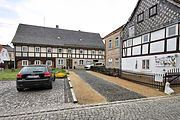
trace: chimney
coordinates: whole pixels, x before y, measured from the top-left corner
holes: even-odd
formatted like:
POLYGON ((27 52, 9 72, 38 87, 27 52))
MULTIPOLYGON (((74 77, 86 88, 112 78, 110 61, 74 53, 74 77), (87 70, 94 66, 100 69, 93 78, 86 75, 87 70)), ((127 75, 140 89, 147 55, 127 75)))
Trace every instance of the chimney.
POLYGON ((59 25, 56 25, 56 28, 59 29, 59 25))

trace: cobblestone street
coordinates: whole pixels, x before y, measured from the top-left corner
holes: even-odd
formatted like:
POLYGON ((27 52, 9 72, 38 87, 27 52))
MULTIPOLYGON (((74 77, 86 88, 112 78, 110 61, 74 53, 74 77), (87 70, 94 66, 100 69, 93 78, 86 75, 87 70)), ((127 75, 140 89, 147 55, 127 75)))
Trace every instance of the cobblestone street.
POLYGON ((48 112, 45 112, 34 114, 23 115, 1 118, 6 120, 17 119, 23 120, 26 119, 31 119, 36 120, 43 119, 59 119, 63 120, 65 119, 70 120, 75 119, 88 120, 86 119, 98 120, 102 120, 106 119, 111 120, 119 120, 117 119, 124 120, 155 120, 153 119, 160 120, 179 120, 180 118, 180 96, 173 96, 169 97, 149 98, 148 99, 134 100, 122 102, 118 102, 102 104, 83 106, 81 106, 70 109, 52 111, 48 112))
POLYGON ((65 103, 64 90, 64 80, 62 79, 56 79, 56 80, 53 84, 53 89, 43 89, 29 90, 22 92, 18 92, 16 89, 16 81, 0 81, 0 105, 0 117, 3 116, 15 115, 20 114, 25 114, 36 113, 45 111, 49 111, 66 108, 74 106, 78 106, 72 103, 65 103))

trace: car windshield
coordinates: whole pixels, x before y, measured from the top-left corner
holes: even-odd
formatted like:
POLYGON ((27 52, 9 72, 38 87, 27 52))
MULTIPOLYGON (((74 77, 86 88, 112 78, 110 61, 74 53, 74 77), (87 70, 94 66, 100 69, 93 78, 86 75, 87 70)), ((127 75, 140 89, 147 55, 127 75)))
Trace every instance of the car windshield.
POLYGON ((25 67, 19 72, 22 73, 42 73, 46 72, 46 67, 25 67))
POLYGON ((102 63, 96 63, 96 65, 102 65, 102 63))

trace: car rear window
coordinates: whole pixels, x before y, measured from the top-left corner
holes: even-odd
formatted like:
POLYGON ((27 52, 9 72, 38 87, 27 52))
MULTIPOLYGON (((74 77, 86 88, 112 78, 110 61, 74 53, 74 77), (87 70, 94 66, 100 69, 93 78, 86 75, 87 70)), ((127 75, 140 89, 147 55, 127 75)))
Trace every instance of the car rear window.
POLYGON ((102 65, 102 63, 96 63, 96 65, 102 65))
POLYGON ((19 72, 21 73, 25 73, 23 74, 30 73, 43 73, 47 72, 47 71, 46 67, 26 67, 22 68, 23 69, 19 72))

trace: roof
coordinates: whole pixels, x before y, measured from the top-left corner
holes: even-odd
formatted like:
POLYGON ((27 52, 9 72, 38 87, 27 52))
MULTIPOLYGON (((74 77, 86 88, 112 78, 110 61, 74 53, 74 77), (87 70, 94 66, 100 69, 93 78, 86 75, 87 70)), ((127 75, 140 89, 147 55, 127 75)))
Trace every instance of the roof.
POLYGON ((95 48, 99 48, 104 49, 105 47, 104 43, 103 43, 102 39, 98 33, 94 33, 78 31, 69 30, 54 28, 45 27, 29 25, 25 24, 19 24, 18 28, 14 37, 12 41, 13 44, 19 44, 17 43, 24 44, 31 44, 46 45, 66 47, 76 47, 95 48))
MULTIPOLYGON (((123 30, 129 22, 130 22, 134 15, 139 5, 142 0, 138 0, 138 1, 131 15, 126 23, 123 27, 123 30)), ((179 7, 180 7, 180 0, 168 0, 166 1, 179 7)))
POLYGON ((108 37, 113 35, 117 33, 122 31, 123 26, 122 26, 118 28, 104 37, 103 39, 109 38, 108 37))
POLYGON ((3 47, 7 49, 8 52, 14 52, 14 50, 11 46, 7 45, 2 45, 3 47))
POLYGON ((3 47, 0 43, 0 53, 3 47))

